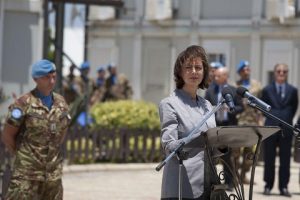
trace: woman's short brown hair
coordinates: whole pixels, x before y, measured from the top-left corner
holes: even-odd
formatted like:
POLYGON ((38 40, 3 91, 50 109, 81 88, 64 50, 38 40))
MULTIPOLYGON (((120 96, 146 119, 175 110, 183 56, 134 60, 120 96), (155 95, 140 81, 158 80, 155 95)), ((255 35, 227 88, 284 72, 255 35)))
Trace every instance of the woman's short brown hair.
POLYGON ((180 89, 185 85, 184 81, 182 77, 182 70, 183 66, 188 60, 200 57, 202 61, 204 71, 203 78, 202 82, 199 84, 198 88, 204 89, 208 87, 209 83, 209 66, 208 62, 207 55, 203 47, 196 45, 192 45, 187 48, 182 52, 179 54, 176 60, 174 68, 174 78, 176 85, 176 89, 180 89))

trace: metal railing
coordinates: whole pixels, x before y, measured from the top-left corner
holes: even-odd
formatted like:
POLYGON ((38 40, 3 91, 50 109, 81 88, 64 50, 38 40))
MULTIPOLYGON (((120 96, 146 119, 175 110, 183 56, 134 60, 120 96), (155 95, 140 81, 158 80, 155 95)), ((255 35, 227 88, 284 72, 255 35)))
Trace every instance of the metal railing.
MULTIPOLYGON (((66 163, 69 164, 85 163, 106 162, 124 163, 131 162, 157 162, 162 159, 162 152, 160 142, 160 132, 157 130, 132 130, 128 129, 112 130, 105 129, 97 130, 92 130, 85 128, 75 126, 70 128, 62 146, 62 152, 66 163)), ((7 192, 9 182, 11 174, 11 159, 10 155, 5 148, 0 139, 0 199, 3 199, 4 194, 7 192)))

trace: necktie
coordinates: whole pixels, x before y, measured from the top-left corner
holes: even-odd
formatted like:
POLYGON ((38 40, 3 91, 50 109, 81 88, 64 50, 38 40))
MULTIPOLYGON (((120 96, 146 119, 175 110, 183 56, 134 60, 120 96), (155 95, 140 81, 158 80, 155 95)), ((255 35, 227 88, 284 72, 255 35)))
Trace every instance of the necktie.
POLYGON ((278 87, 278 94, 281 100, 282 99, 283 99, 282 86, 280 84, 278 87))
MULTIPOLYGON (((226 105, 223 104, 219 110, 217 111, 216 116, 216 120, 219 122, 224 122, 228 120, 228 114, 226 110, 226 105)), ((219 84, 217 96, 218 100, 218 104, 219 103, 221 102, 223 98, 222 97, 222 86, 220 85, 219 84)))

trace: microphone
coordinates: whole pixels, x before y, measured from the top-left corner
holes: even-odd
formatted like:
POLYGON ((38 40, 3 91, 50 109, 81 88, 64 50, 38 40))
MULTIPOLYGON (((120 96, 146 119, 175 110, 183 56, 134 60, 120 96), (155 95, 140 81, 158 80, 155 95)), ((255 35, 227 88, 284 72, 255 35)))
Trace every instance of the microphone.
POLYGON ((271 106, 266 103, 258 98, 249 93, 247 89, 243 87, 239 87, 239 89, 238 87, 236 93, 242 97, 243 97, 248 99, 250 103, 254 103, 255 104, 261 108, 267 111, 270 111, 271 110, 271 106))
POLYGON ((235 109, 235 105, 233 99, 233 94, 232 90, 228 87, 225 86, 222 90, 222 96, 225 100, 226 103, 230 110, 230 112, 233 112, 235 109))

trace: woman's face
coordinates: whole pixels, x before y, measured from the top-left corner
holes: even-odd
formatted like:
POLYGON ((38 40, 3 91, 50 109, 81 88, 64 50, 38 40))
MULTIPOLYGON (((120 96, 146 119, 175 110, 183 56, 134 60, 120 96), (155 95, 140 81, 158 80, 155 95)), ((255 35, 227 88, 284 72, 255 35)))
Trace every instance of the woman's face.
POLYGON ((181 71, 182 78, 184 81, 184 87, 194 87, 198 88, 198 85, 202 82, 204 74, 204 69, 202 61, 203 60, 199 57, 195 58, 193 58, 186 61, 182 67, 182 73, 181 71))

